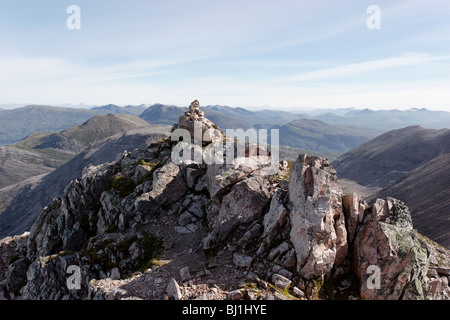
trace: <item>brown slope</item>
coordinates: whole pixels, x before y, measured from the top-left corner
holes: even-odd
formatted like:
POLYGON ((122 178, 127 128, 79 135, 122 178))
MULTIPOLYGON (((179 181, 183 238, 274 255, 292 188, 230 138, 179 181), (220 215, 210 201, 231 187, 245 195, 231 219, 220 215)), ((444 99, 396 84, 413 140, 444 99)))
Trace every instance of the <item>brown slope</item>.
POLYGON ((355 148, 344 154, 334 161, 333 165, 338 174, 339 178, 353 180, 362 185, 367 186, 387 187, 398 179, 404 176, 416 168, 439 156, 450 152, 450 129, 444 129, 439 130, 429 129, 425 129, 419 126, 411 126, 402 129, 389 131, 355 148))
POLYGON ((382 198, 386 196, 390 196, 403 201, 410 208, 414 226, 421 233, 435 241, 445 246, 450 248, 450 152, 432 160, 412 171, 392 185, 382 190, 370 198, 382 198))

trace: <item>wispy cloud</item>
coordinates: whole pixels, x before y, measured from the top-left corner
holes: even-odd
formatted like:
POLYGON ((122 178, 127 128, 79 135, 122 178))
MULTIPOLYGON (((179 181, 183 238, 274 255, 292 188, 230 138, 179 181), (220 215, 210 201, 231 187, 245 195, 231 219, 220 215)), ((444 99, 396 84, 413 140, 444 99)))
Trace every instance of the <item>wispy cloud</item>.
POLYGON ((348 64, 334 67, 327 68, 286 76, 274 80, 272 81, 281 83, 294 82, 298 82, 333 79, 334 78, 352 75, 360 75, 365 73, 388 69, 399 68, 404 67, 419 66, 433 62, 446 60, 450 60, 450 56, 432 56, 428 54, 408 53, 400 56, 359 63, 348 64))

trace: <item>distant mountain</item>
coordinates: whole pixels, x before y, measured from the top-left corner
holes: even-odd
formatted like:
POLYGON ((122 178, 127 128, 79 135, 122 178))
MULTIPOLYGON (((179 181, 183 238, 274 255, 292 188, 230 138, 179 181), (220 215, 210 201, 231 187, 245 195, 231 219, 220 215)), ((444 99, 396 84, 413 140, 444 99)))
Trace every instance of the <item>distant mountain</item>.
POLYGON ((289 146, 317 152, 332 154, 341 154, 367 141, 377 134, 372 130, 363 130, 356 128, 328 124, 321 121, 310 119, 303 119, 290 122, 282 126, 276 126, 272 127, 279 130, 280 145, 289 146))
POLYGON ((414 226, 420 232, 431 239, 445 246, 450 248, 450 190, 449 186, 450 180, 450 153, 446 153, 435 158, 416 168, 394 183, 371 197, 373 199, 391 196, 403 201, 410 209, 413 220, 414 226))
MULTIPOLYGON (((246 109, 237 107, 235 108, 224 106, 215 105, 213 106, 205 106, 205 109, 213 110, 225 114, 244 120, 249 124, 254 126, 257 125, 282 125, 290 122, 295 119, 300 119, 309 118, 309 116, 305 114, 298 114, 285 111, 273 110, 266 110, 250 111, 246 109)), ((207 110, 205 112, 206 115, 207 110)))
POLYGON ((125 132, 139 127, 148 126, 148 123, 136 116, 121 114, 108 114, 93 117, 81 125, 76 125, 57 133, 35 133, 30 135, 21 141, 14 144, 0 147, 0 188, 17 183, 29 177, 48 173, 57 168, 93 143, 99 141, 116 134, 125 132))
POLYGON ((143 111, 147 108, 146 105, 140 105, 136 106, 130 105, 122 107, 112 104, 108 104, 110 105, 107 105, 96 107, 91 108, 91 110, 95 110, 96 111, 101 110, 105 110, 111 113, 118 114, 127 114, 139 116, 143 111))
POLYGON ((449 128, 450 122, 450 112, 428 110, 424 108, 420 109, 415 108, 408 110, 379 110, 375 111, 370 109, 358 110, 354 109, 344 114, 338 114, 338 111, 329 110, 321 114, 314 116, 314 119, 333 124, 371 128, 379 130, 380 133, 413 125, 419 125, 426 128, 440 129, 443 128, 449 128))
POLYGON ((17 185, 11 186, 6 188, 0 189, 0 199, 7 199, 9 204, 0 215, 0 237, 13 234, 19 234, 26 230, 31 226, 44 206, 48 205, 55 196, 62 195, 65 186, 71 181, 79 177, 83 168, 89 164, 98 165, 115 159, 118 153, 136 148, 145 148, 151 143, 165 137, 169 134, 170 126, 158 125, 152 125, 131 130, 125 133, 115 135, 95 144, 78 155, 52 172, 44 176, 34 177, 17 185), (24 189, 28 192, 19 192, 24 189))
POLYGON ((172 125, 178 121, 180 114, 188 110, 188 108, 169 105, 157 104, 153 104, 143 112, 140 116, 140 118, 151 124, 163 124, 172 125))
POLYGON ((0 145, 9 144, 16 142, 35 132, 55 132, 63 130, 71 126, 82 123, 95 115, 106 114, 110 112, 107 110, 96 110, 68 108, 45 106, 32 105, 11 110, 0 110, 0 145))
POLYGON ((425 129, 419 126, 412 126, 401 129, 393 130, 383 134, 357 147, 342 155, 332 163, 337 171, 339 178, 344 178, 353 180, 362 185, 384 187, 388 186, 398 179, 404 176, 416 168, 430 161, 439 156, 450 152, 450 129, 444 129, 439 130, 431 129, 425 129))
MULTIPOLYGON (((188 110, 188 108, 159 104, 154 104, 145 110, 140 116, 141 118, 149 123, 162 124, 167 124, 172 125, 177 122, 180 115, 181 114, 188 110)), ((202 108, 206 117, 215 123, 224 130, 227 129, 235 129, 239 128, 246 129, 251 128, 251 125, 246 121, 232 115, 209 108, 202 108)))

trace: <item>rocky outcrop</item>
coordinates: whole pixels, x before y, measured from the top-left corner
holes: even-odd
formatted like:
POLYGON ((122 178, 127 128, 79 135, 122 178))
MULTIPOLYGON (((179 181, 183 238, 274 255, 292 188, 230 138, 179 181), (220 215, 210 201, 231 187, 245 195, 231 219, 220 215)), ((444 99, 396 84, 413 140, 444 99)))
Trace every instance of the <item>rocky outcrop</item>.
MULTIPOLYGON (((181 143, 167 138, 151 144, 146 148, 123 152, 112 162, 85 168, 80 177, 67 185, 62 196, 45 207, 28 234, 0 240, 0 299, 212 299, 275 299, 279 300, 348 298, 381 299, 449 299, 450 252, 415 232, 409 211, 400 201, 391 198, 379 199, 369 207, 356 195, 342 195, 334 168, 324 159, 300 154, 295 163, 279 162, 277 172, 266 175, 264 169, 273 159, 270 155, 251 152, 228 163, 210 163, 195 161, 174 162, 171 158, 172 151, 181 143), (68 280, 74 277, 79 280, 75 289, 68 280), (71 275, 72 268, 80 272, 71 275)), ((240 142, 224 138, 204 145, 203 150, 222 142, 230 145, 233 153, 240 142)), ((190 113, 201 119, 201 114, 194 103, 190 113)), ((226 156, 225 151, 217 156, 223 160, 226 156)))
POLYGON ((294 164, 290 174, 289 189, 289 199, 290 211, 289 215, 291 223, 290 239, 295 249, 297 257, 297 270, 304 279, 320 278, 329 273, 335 264, 341 264, 345 259, 347 252, 347 235, 344 216, 342 209, 342 192, 337 182, 336 172, 327 160, 301 155, 294 164))
POLYGON ((361 285, 360 292, 363 299, 386 299, 390 300, 405 299, 450 299, 450 290, 445 272, 440 278, 438 272, 433 265, 432 261, 439 257, 441 266, 449 266, 450 260, 448 254, 439 249, 414 229, 408 208, 401 201, 391 198, 384 200, 378 199, 369 209, 365 211, 364 218, 360 223, 358 232, 354 241, 354 269, 360 280, 361 285), (373 283, 372 279, 379 282, 373 283))

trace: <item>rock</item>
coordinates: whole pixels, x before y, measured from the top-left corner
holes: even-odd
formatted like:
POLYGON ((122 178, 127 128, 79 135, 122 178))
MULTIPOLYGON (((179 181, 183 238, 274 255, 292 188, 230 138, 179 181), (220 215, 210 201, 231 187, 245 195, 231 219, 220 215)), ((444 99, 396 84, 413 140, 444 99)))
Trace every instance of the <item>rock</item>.
POLYGON ((151 166, 147 165, 138 165, 135 170, 135 173, 133 177, 132 178, 135 183, 137 183, 143 178, 151 172, 152 168, 151 166))
POLYGON ((234 253, 233 256, 233 262, 236 266, 246 268, 250 268, 251 265, 253 261, 253 258, 249 256, 242 254, 238 253, 234 253))
POLYGON ((169 299, 178 300, 180 300, 182 297, 181 291, 179 286, 175 279, 173 278, 171 278, 167 287, 167 294, 169 297, 169 299))
POLYGON ((269 185, 268 181, 259 176, 255 176, 244 180, 234 185, 229 193, 224 197, 215 222, 214 228, 208 236, 204 240, 204 248, 207 249, 214 247, 226 238, 230 231, 240 224, 247 223, 261 217, 262 209, 269 200, 269 196, 268 189, 269 185))
POLYGON ((300 276, 306 279, 320 278, 329 273, 334 265, 342 263, 347 255, 347 235, 345 227, 345 221, 341 202, 342 192, 337 182, 336 172, 332 167, 329 161, 321 158, 304 155, 299 155, 291 169, 288 192, 291 209, 289 213, 291 224, 290 239, 295 249, 297 257, 297 270, 300 276))
POLYGON ((191 279, 192 275, 191 277, 190 271, 188 266, 181 268, 180 271, 180 276, 182 281, 186 281, 190 279, 191 279))
POLYGON ((25 285, 27 280, 26 275, 27 270, 30 263, 27 258, 23 258, 14 262, 10 265, 6 274, 6 286, 9 292, 13 293, 19 290, 25 285))
POLYGON ((283 290, 285 290, 289 288, 292 282, 287 278, 279 274, 275 273, 272 277, 272 281, 274 285, 283 290))
POLYGON ((143 194, 137 197, 134 203, 137 210, 148 213, 153 214, 157 212, 160 206, 174 203, 183 197, 187 190, 187 186, 182 176, 179 166, 171 162, 170 162, 155 170, 153 174, 153 186, 152 191, 143 194))
POLYGON ((226 300, 240 300, 244 298, 244 296, 241 290, 235 290, 228 293, 226 298, 228 299, 226 300))
POLYGON ((289 250, 289 244, 285 241, 284 241, 270 252, 267 258, 268 260, 272 261, 280 255, 289 250))
POLYGON ((263 225, 264 229, 262 237, 266 240, 266 243, 271 243, 286 223, 287 211, 282 203, 281 199, 283 195, 283 191, 281 189, 277 189, 271 200, 270 207, 268 213, 264 215, 263 225))
POLYGON ((301 290, 298 288, 294 286, 293 289, 293 293, 296 297, 301 298, 305 298, 305 293, 301 290))
MULTIPOLYGON (((445 299, 450 298, 446 290, 434 289, 430 284, 440 284, 441 278, 434 278, 430 281, 427 275, 429 266, 434 256, 439 255, 443 263, 449 263, 450 253, 433 247, 429 241, 414 230, 408 208, 401 201, 391 198, 386 198, 385 200, 379 199, 369 208, 365 212, 364 218, 355 237, 353 254, 354 258, 354 269, 360 280, 360 287, 361 297, 368 300, 407 299, 445 299)), ((430 271, 430 275, 434 275, 434 271, 430 271)))
POLYGON ((349 242, 353 242, 353 241, 357 227, 362 220, 364 215, 365 205, 361 198, 358 194, 354 193, 352 194, 343 196, 342 199, 343 210, 347 224, 347 230, 349 242))
POLYGON ((178 219, 178 224, 181 226, 185 226, 196 220, 193 215, 188 212, 185 212, 181 214, 178 219))
POLYGON ((203 112, 199 110, 199 102, 196 100, 191 103, 188 111, 181 115, 178 120, 178 128, 187 130, 190 134, 192 139, 200 140, 205 143, 209 143, 222 140, 225 134, 212 122, 206 118, 204 116, 203 112), (196 131, 198 132, 197 135, 199 136, 195 136, 196 131))

